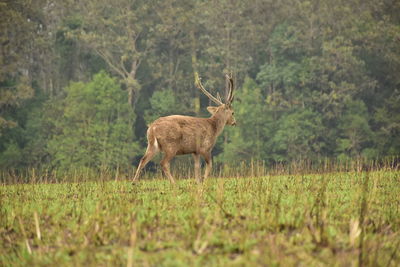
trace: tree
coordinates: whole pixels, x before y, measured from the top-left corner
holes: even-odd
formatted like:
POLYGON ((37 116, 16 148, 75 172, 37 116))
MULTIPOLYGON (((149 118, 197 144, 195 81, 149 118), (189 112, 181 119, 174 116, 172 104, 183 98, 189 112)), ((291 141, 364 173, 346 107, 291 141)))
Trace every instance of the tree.
POLYGON ((127 93, 122 91, 118 83, 104 72, 100 72, 88 83, 77 82, 72 84, 66 89, 67 95, 65 99, 61 101, 61 116, 56 118, 53 122, 55 126, 55 133, 49 143, 49 151, 52 157, 52 163, 62 169, 79 168, 90 168, 94 169, 109 168, 127 168, 130 164, 129 158, 133 158, 138 151, 138 146, 133 140, 132 127, 134 119, 134 115, 126 100, 127 93))
POLYGON ((379 108, 375 114, 374 119, 377 129, 376 134, 375 149, 377 150, 380 157, 387 156, 398 156, 400 149, 400 91, 395 91, 390 98, 386 99, 383 107, 379 108))
POLYGON ((322 138, 324 130, 320 114, 306 108, 307 109, 299 109, 284 115, 277 123, 277 129, 271 141, 271 152, 275 161, 281 161, 288 162, 296 160, 311 159, 317 159, 321 154, 322 149, 324 145, 322 138))
POLYGON ((127 99, 131 106, 137 101, 141 87, 136 78, 138 69, 152 45, 150 38, 145 38, 149 30, 149 25, 147 25, 151 18, 147 1, 138 0, 133 2, 128 0, 119 0, 110 5, 109 1, 103 0, 93 0, 89 1, 79 1, 78 6, 79 10, 76 11, 79 15, 82 24, 76 29, 71 31, 72 35, 82 42, 104 60, 111 71, 119 76, 128 93, 127 99))
POLYGON ((160 91, 156 91, 150 99, 151 109, 145 111, 145 119, 148 125, 159 117, 186 113, 185 112, 182 104, 177 102, 177 98, 172 90, 164 90, 160 91))
POLYGON ((30 73, 32 65, 30 61, 32 58, 31 46, 33 46, 36 39, 36 30, 38 26, 35 14, 35 5, 31 3, 25 6, 25 1, 0 2, 0 66, 0 137, 5 129, 16 126, 16 122, 9 118, 9 114, 10 108, 18 106, 25 100, 33 97, 33 90, 31 86, 31 78, 30 73))
POLYGON ((240 161, 244 161, 250 158, 261 160, 267 158, 266 143, 270 137, 271 130, 266 126, 271 122, 265 102, 260 89, 256 83, 251 78, 247 77, 241 89, 236 91, 234 106, 236 120, 240 123, 235 127, 230 127, 225 130, 228 132, 228 142, 223 144, 223 152, 217 157, 217 161, 228 163, 232 163, 240 161))
POLYGON ((346 158, 356 157, 360 157, 363 151, 368 152, 368 156, 372 156, 373 151, 369 150, 367 145, 371 145, 373 134, 371 130, 369 125, 368 114, 367 109, 363 101, 359 100, 354 101, 350 100, 345 102, 345 111, 342 117, 340 118, 338 128, 339 132, 338 133, 339 137, 337 141, 337 150, 340 154, 339 153, 339 158, 345 159, 346 158))

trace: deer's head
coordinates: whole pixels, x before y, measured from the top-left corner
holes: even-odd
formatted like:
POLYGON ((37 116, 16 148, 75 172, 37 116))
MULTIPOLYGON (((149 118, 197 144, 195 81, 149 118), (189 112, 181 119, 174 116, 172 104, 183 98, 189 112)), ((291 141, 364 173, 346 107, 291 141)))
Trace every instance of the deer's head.
POLYGON ((233 79, 231 75, 226 74, 226 87, 225 89, 226 93, 225 98, 225 102, 222 101, 220 96, 218 93, 216 97, 212 96, 208 91, 204 89, 203 85, 201 83, 200 79, 196 72, 196 86, 212 101, 218 105, 217 107, 211 106, 207 107, 207 109, 213 116, 217 116, 224 121, 226 125, 232 125, 232 126, 236 125, 236 121, 234 117, 234 111, 232 107, 232 103, 234 98, 233 94, 234 86, 233 79))

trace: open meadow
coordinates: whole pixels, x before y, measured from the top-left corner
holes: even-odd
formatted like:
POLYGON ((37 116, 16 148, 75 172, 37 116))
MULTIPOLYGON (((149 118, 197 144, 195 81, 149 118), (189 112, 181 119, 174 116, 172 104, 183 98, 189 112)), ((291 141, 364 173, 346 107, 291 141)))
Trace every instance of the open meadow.
POLYGON ((343 172, 320 174, 270 175, 259 177, 235 178, 211 178, 199 186, 194 179, 180 179, 174 187, 165 179, 145 179, 134 185, 127 181, 109 181, 66 183, 34 183, 6 185, 0 185, 0 266, 161 266, 286 266, 301 265, 322 266, 400 266, 400 172, 392 170, 380 170, 371 172, 343 172))
POLYGON ((307 266, 369 266, 400 267, 400 0, 278 0, 241 1, 237 0, 166 0, 162 1, 102 0, 0 0, 0 267, 37 266, 61 267, 66 266, 200 266, 307 266))

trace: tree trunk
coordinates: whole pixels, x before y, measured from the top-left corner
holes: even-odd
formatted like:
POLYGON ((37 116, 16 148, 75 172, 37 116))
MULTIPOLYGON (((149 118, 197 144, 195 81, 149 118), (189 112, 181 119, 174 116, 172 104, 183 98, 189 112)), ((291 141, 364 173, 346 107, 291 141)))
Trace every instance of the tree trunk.
MULTIPOLYGON (((194 77, 194 82, 196 82, 196 73, 198 73, 197 61, 196 46, 196 40, 194 32, 194 30, 192 30, 190 31, 191 41, 191 56, 192 66, 194 77)), ((194 104, 195 114, 198 115, 200 114, 200 95, 197 89, 195 92, 194 104)))
POLYGON ((131 65, 131 70, 127 76, 125 80, 127 88, 128 94, 128 102, 133 108, 136 103, 138 99, 139 95, 140 87, 136 79, 136 72, 139 64, 138 60, 133 60, 132 64, 131 65))

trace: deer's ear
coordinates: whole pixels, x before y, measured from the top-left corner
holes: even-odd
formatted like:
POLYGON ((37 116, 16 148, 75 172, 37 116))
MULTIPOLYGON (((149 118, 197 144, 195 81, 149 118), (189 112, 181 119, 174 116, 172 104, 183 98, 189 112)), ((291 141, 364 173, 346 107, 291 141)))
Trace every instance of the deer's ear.
POLYGON ((217 111, 217 107, 209 106, 208 105, 207 109, 212 115, 217 111))

